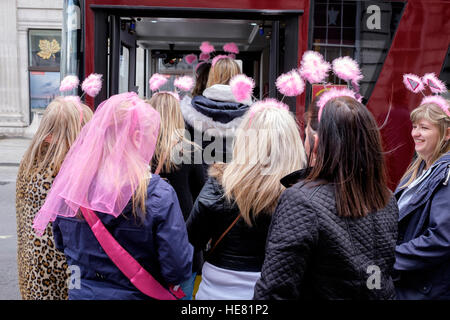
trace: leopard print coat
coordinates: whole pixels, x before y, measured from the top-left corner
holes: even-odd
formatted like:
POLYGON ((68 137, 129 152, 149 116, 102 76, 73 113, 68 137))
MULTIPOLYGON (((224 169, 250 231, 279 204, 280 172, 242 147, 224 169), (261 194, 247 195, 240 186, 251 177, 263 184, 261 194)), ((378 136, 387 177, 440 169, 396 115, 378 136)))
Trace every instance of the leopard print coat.
POLYGON ((69 269, 64 254, 56 250, 54 243, 52 229, 50 223, 42 237, 36 236, 32 228, 33 220, 35 216, 44 203, 56 174, 53 173, 53 167, 44 168, 35 174, 26 175, 20 166, 16 182, 16 215, 18 244, 17 249, 18 275, 20 292, 23 300, 64 300, 68 298, 67 280, 69 276, 69 269))

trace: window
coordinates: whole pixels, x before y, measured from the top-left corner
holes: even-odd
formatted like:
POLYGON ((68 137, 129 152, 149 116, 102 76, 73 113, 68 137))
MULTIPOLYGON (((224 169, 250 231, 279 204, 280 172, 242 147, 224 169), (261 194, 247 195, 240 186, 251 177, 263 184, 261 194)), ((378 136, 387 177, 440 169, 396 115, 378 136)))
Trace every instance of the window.
POLYGON ((28 46, 29 76, 30 100, 30 106, 32 110, 41 109, 45 109, 48 104, 59 94, 60 76, 61 40, 61 30, 29 30, 28 38, 29 40, 28 46))
MULTIPOLYGON (((364 78, 361 82, 360 90, 365 102, 369 99, 379 75, 401 18, 404 6, 404 2, 370 1, 349 1, 327 0, 316 0, 313 7, 313 27, 312 50, 320 52, 329 63, 337 57, 350 56, 360 63, 364 78), (378 14, 378 24, 372 24, 372 19, 378 14), (374 13, 373 8, 379 9, 378 13, 374 13)), ((328 82, 336 84, 346 84, 331 73, 328 82)))

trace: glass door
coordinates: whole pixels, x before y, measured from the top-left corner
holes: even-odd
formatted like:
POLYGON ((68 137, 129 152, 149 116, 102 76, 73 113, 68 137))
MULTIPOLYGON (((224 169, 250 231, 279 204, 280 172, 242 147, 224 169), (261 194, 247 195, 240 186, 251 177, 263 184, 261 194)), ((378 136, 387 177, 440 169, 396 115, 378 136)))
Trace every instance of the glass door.
POLYGON ((120 93, 131 91, 137 92, 138 88, 136 85, 136 51, 137 45, 136 41, 135 24, 134 20, 130 19, 124 19, 117 16, 110 16, 110 28, 111 34, 110 59, 109 96, 120 93))

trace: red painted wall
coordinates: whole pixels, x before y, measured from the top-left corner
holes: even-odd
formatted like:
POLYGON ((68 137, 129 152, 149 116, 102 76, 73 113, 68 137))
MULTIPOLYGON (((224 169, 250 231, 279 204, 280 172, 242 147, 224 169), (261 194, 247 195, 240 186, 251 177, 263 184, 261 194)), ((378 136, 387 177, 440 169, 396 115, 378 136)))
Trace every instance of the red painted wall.
POLYGON ((409 112, 419 105, 423 96, 414 94, 405 88, 402 81, 403 73, 413 73, 421 76, 429 72, 435 72, 438 76, 441 71, 450 42, 450 1, 409 0, 407 4, 389 52, 371 97, 367 105, 380 124, 384 123, 391 104, 391 109, 387 124, 381 131, 386 153, 391 188, 395 188, 409 164, 414 153, 414 144, 410 134, 412 128, 409 117, 409 112))

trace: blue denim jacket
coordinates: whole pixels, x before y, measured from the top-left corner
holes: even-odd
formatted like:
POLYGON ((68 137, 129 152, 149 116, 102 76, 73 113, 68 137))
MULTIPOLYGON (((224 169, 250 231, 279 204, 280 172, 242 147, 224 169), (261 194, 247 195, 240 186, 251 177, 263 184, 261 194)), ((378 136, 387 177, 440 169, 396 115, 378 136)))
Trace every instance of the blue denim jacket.
MULTIPOLYGON (((399 235, 396 250, 396 260, 394 268, 399 277, 396 283, 398 299, 450 299, 450 180, 450 151, 437 160, 429 176, 417 187, 413 197, 399 212, 399 235)), ((405 189, 397 188, 395 195, 398 200, 405 189)), ((398 185, 403 186, 407 178, 398 185)))
MULTIPOLYGON (((110 215, 96 212, 100 219, 119 244, 133 256, 150 274, 164 286, 171 284, 180 284, 191 276, 193 248, 188 241, 186 226, 181 212, 176 194, 172 187, 157 175, 152 175, 147 192, 145 221, 134 219, 131 210, 131 203, 129 203, 122 214, 116 218, 110 215)), ((77 287, 77 279, 72 279, 69 289, 69 299, 110 300, 122 300, 149 299, 149 297, 141 293, 115 265, 105 253, 88 225, 83 219, 76 217, 72 218, 58 217, 53 224, 54 239, 57 248, 65 253, 69 266, 75 266, 81 272, 77 287)))

